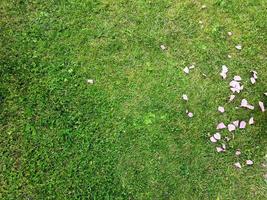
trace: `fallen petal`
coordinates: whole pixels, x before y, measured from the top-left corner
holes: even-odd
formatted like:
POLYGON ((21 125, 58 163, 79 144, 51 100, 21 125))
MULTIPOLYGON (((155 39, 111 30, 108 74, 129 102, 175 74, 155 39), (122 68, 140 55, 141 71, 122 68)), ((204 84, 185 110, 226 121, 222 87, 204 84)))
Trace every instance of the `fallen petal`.
POLYGON ((182 70, 187 74, 189 73, 189 69, 190 68, 186 67, 182 70))
POLYGON ((189 69, 194 69, 195 67, 195 65, 193 64, 189 66, 189 69))
POLYGON ((235 46, 236 49, 241 50, 242 48, 243 47, 239 44, 235 46))
POLYGON ((252 116, 249 120, 249 124, 251 125, 254 124, 254 118, 252 116))
POLYGON ((225 137, 225 139, 228 143, 231 139, 229 137, 225 137))
POLYGON ((237 129, 239 126, 239 120, 237 120, 233 122, 234 125, 237 129))
POLYGON ((230 36, 232 36, 233 33, 231 32, 226 33, 230 36))
POLYGON ((226 73, 220 73, 220 76, 224 79, 226 79, 227 76, 226 73))
POLYGON ((223 142, 222 146, 223 150, 226 150, 226 146, 223 142))
POLYGON ((215 133, 213 136, 216 140, 220 140, 221 138, 221 134, 219 133, 215 133))
POLYGON ((160 45, 160 47, 163 51, 164 50, 166 49, 165 45, 160 45))
POLYGON ((242 99, 241 102, 241 103, 240 107, 246 107, 248 105, 248 101, 246 99, 242 99))
POLYGON ((230 55, 228 55, 228 58, 232 58, 232 56, 230 55))
POLYGON ((241 155, 241 151, 238 149, 235 153, 236 157, 237 156, 241 155))
POLYGON ((266 112, 265 111, 264 103, 260 101, 259 100, 259 105, 261 109, 262 112, 266 112))
POLYGON ((234 163, 234 166, 237 168, 241 169, 241 165, 238 161, 237 163, 234 163))
POLYGON ((242 80, 240 76, 234 76, 234 80, 237 81, 241 81, 242 80))
POLYGON ((248 106, 245 108, 251 109, 249 110, 254 110, 254 106, 250 105, 246 105, 248 106))
POLYGON ((246 160, 246 164, 249 165, 253 165, 253 161, 251 160, 246 160))
POLYGON ((188 113, 189 112, 186 108, 186 113, 188 113))
POLYGON ((251 77, 250 80, 252 84, 255 84, 256 82, 255 78, 251 77))
POLYGON ((226 128, 225 124, 222 122, 217 125, 217 129, 222 129, 226 128))
POLYGON ((240 124, 239 128, 242 129, 244 129, 246 126, 246 122, 245 121, 241 121, 240 124))
POLYGON ((257 76, 257 72, 253 70, 252 69, 253 78, 255 79, 259 78, 257 76))
POLYGON ((202 5, 201 8, 204 9, 208 6, 205 5, 202 5))
POLYGON ((188 96, 185 94, 182 95, 183 100, 188 101, 188 96))
POLYGON ((266 96, 267 96, 267 92, 263 94, 265 95, 266 96))
POLYGON ((92 79, 88 79, 85 81, 89 84, 93 84, 94 82, 94 80, 92 79))
POLYGON ((228 67, 226 65, 222 65, 222 73, 227 73, 228 71, 228 67))
POLYGON ((228 130, 231 132, 235 130, 237 128, 232 124, 228 124, 228 130))
POLYGON ((216 147, 217 152, 223 152, 225 150, 221 147, 216 147))
POLYGON ((235 97, 235 95, 230 95, 229 102, 233 101, 235 97))
POLYGON ((218 141, 212 136, 211 135, 210 140, 212 143, 216 143, 218 141))
POLYGON ((188 115, 188 117, 192 118, 193 117, 193 113, 191 112, 189 112, 188 115))
POLYGON ((224 113, 225 111, 224 107, 220 106, 219 105, 218 110, 219 112, 224 113))

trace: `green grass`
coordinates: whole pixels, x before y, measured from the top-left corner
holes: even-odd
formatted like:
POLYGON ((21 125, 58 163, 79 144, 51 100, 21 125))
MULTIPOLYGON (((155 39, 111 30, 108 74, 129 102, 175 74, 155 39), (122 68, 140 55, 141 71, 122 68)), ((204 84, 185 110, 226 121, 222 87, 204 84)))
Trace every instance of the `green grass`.
MULTIPOLYGON (((210 0, 200 1, 134 0, 103 0, 38 1, 2 0, 0 4, 0 70, 1 74, 0 95, 1 104, 0 171, 0 199, 7 199, 179 199, 266 199, 267 183, 262 176, 266 172, 261 163, 266 162, 267 144, 267 114, 259 111, 258 107, 253 111, 235 109, 244 97, 254 104, 261 100, 267 105, 267 98, 263 96, 263 92, 267 92, 267 17, 266 13, 267 5, 265 0, 246 0, 242 1, 210 0), (218 154, 209 140, 209 135, 214 133, 217 123, 223 121, 227 123, 238 118, 247 120, 250 116, 254 116, 256 124, 236 133, 235 139, 229 142, 227 153, 218 154), (245 88, 233 103, 227 103, 230 92, 228 85, 231 78, 238 74, 242 76, 245 88), (234 168, 233 163, 239 161, 243 164, 246 159, 252 159, 256 163, 251 167, 245 167, 240 170, 234 168), (223 64, 229 67, 228 81, 221 80, 219 73, 223 64), (252 86, 249 81, 251 69, 258 71, 259 78, 256 84, 252 86), (194 61, 197 67, 187 76, 181 70, 194 61), (187 107, 196 114, 190 120, 185 114, 187 107), (218 105, 225 105, 226 113, 222 115, 217 112, 218 105), (186 105, 180 98, 183 93, 187 94, 190 100, 186 105), (238 147, 243 152, 240 158, 235 158, 234 153, 238 147), (243 48, 240 52, 235 49, 235 44, 243 44, 243 48), (86 83, 86 79, 95 79, 95 84, 91 85, 86 83), (168 48, 164 51, 160 49, 161 43, 168 48), (234 34, 231 38, 226 35, 231 30, 234 34), (207 5, 207 9, 200 9, 203 4, 207 5), (228 53, 232 55, 232 59, 227 58, 228 53), (203 27, 198 23, 203 20, 203 27)), ((224 130, 223 135, 229 134, 224 130)))

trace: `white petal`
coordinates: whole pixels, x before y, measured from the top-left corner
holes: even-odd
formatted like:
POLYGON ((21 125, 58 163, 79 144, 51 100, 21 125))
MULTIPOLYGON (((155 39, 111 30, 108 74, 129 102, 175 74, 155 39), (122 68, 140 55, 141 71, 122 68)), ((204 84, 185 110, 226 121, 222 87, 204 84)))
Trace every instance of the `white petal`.
POLYGON ((230 36, 232 36, 233 33, 231 32, 226 33, 230 36))
POLYGON ((192 118, 193 117, 193 113, 191 112, 189 112, 188 115, 188 117, 192 118))
POLYGON ((259 100, 259 105, 261 109, 262 112, 266 112, 265 111, 264 103, 260 101, 259 100))
POLYGON ((222 122, 217 125, 217 129, 222 129, 226 128, 225 124, 222 122))
POLYGON ((186 108, 186 113, 188 113, 189 112, 186 108))
POLYGON ((219 105, 218 110, 219 112, 224 113, 225 111, 224 107, 220 106, 219 105))
POLYGON ((241 50, 242 48, 243 47, 239 44, 235 46, 237 48, 235 49, 241 50))
POLYGON ((230 95, 229 102, 233 101, 235 97, 235 95, 230 95))
POLYGON ((89 84, 93 84, 94 82, 95 81, 91 79, 87 79, 86 82, 89 84))
POLYGON ((238 149, 235 153, 236 157, 237 156, 241 155, 241 151, 238 149))
POLYGON ((195 67, 195 65, 193 64, 189 66, 189 69, 194 69, 195 67))
POLYGON ((226 146, 223 142, 222 147, 225 151, 226 150, 226 146))
POLYGON ((251 109, 249 110, 254 110, 254 106, 250 105, 246 105, 248 106, 245 108, 251 109))
POLYGON ((267 96, 267 92, 263 94, 265 95, 266 96, 267 96))
POLYGON ((242 80, 240 76, 234 76, 234 80, 237 81, 241 81, 242 80))
POLYGON ((208 6, 205 5, 202 5, 201 8, 204 9, 208 6))
POLYGON ((249 124, 251 125, 254 124, 254 118, 252 116, 249 120, 249 124))
POLYGON ((232 124, 228 124, 228 130, 231 132, 235 130, 237 128, 232 124))
POLYGON ((232 56, 230 55, 228 55, 228 58, 232 58, 232 56))
POLYGON ((228 67, 226 65, 222 65, 222 73, 227 73, 228 71, 228 67))
POLYGON ((236 88, 240 88, 240 83, 234 80, 232 80, 229 84, 231 87, 236 88))
POLYGON ((231 139, 229 137, 225 137, 225 139, 228 143, 231 139))
POLYGON ((220 76, 224 79, 226 79, 227 76, 226 73, 220 73, 220 76))
POLYGON ((244 129, 246 126, 246 122, 245 121, 241 121, 239 127, 240 129, 244 129))
POLYGON ((241 169, 241 165, 238 161, 237 163, 234 163, 234 166, 237 168, 241 169))
POLYGON ((188 96, 185 94, 182 95, 183 100, 188 101, 188 96))
POLYGON ((255 84, 256 82, 255 78, 251 77, 250 80, 252 84, 255 84))
POLYGON ((211 135, 210 140, 212 143, 216 143, 218 141, 212 136, 211 135))
POLYGON ((251 160, 246 160, 246 164, 249 165, 253 165, 253 161, 251 160))
POLYGON ((257 73, 256 71, 252 70, 254 80, 255 79, 257 79, 258 78, 257 73))
POLYGON ((239 126, 239 120, 237 120, 233 122, 234 125, 237 129, 239 126))
POLYGON ((160 47, 163 51, 164 50, 166 49, 165 45, 160 45, 160 47))
POLYGON ((219 133, 215 133, 213 136, 216 140, 220 140, 221 138, 221 134, 219 133))
POLYGON ((217 152, 223 152, 225 150, 221 147, 216 147, 217 152))
POLYGON ((189 73, 189 69, 190 68, 186 67, 182 70, 187 74, 189 73))

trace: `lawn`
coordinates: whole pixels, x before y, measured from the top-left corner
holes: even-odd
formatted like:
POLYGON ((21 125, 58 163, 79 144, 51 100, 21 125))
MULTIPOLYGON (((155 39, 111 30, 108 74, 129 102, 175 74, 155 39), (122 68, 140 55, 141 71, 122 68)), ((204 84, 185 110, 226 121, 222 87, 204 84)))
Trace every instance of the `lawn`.
POLYGON ((250 200, 267 199, 267 179, 263 178, 267 171, 267 122, 267 112, 261 112, 257 102, 262 101, 267 106, 267 97, 263 95, 267 90, 267 0, 245 0, 241 1, 213 0, 150 0, 45 0, 1 0, 0 5, 0 109, 1 134, 0 141, 0 199, 6 200, 19 199, 31 200, 48 199, 122 199, 163 200, 167 199, 188 200, 204 199, 225 200, 250 200), (221 136, 235 137, 226 143, 227 149, 222 153, 216 152, 215 145, 209 139, 216 131, 216 127, 219 122, 229 123, 237 119, 246 121, 253 116, 256 123, 230 133, 226 130, 221 131, 221 136), (244 88, 231 103, 227 101, 232 93, 229 88, 229 83, 235 75, 241 76, 244 88), (255 106, 254 110, 238 108, 243 97, 255 106), (251 70, 258 71, 258 79, 254 85, 250 83, 251 70), (226 65, 229 70, 225 81, 220 75, 222 65, 226 65), (184 73, 183 69, 194 63, 196 67, 188 74, 184 73), (244 164, 249 158, 255 163, 251 167, 244 164), (218 106, 224 106, 225 112, 220 114, 217 110, 218 106), (186 115, 186 108, 195 115, 191 118, 186 115), (235 162, 241 162, 241 170, 233 166, 235 162), (187 94, 189 101, 185 102, 182 98, 182 94, 187 94), (237 149, 241 150, 241 156, 234 155, 237 149), (241 51, 234 47, 239 44, 243 45, 241 51), (87 79, 92 79, 94 83, 88 83, 87 79), (229 37, 228 32, 234 33, 229 37))

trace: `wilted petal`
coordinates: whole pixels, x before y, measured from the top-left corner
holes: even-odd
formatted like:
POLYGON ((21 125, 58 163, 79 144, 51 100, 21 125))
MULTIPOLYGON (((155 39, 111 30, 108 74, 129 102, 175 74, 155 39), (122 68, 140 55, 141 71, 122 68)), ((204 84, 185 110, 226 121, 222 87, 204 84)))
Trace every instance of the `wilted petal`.
POLYGON ((251 77, 250 80, 252 84, 255 84, 256 82, 255 78, 251 77))
POLYGON ((246 164, 249 165, 253 165, 253 161, 251 160, 246 160, 246 164))
POLYGON ((251 125, 254 124, 254 118, 252 116, 249 120, 249 124, 251 125))
POLYGON ((259 105, 261 109, 262 112, 266 112, 265 111, 264 103, 260 101, 259 100, 259 105))
POLYGON ((241 121, 240 124, 239 128, 242 129, 244 129, 246 126, 246 122, 245 121, 241 121))
POLYGON ((212 136, 211 135, 210 140, 212 143, 216 143, 218 141, 212 136))
POLYGON ((223 152, 225 150, 221 147, 216 147, 217 152, 223 152))
POLYGON ((232 124, 228 124, 228 130, 231 132, 235 130, 237 128, 232 124))
POLYGON ((238 161, 237 163, 234 163, 234 166, 237 168, 241 169, 241 165, 238 161))
POLYGON ((235 95, 230 95, 229 102, 233 101, 235 97, 235 95))
POLYGON ((241 44, 239 44, 235 46, 236 49, 241 50, 242 48, 241 44))
POLYGON ((241 81, 242 80, 240 76, 234 76, 234 80, 237 81, 241 81))
POLYGON ((225 124, 222 122, 217 125, 217 129, 222 129, 226 128, 225 124))
POLYGON ((215 133, 213 136, 216 140, 220 140, 221 138, 221 134, 219 133, 215 133))
POLYGON ((191 112, 189 112, 188 115, 188 117, 192 118, 193 117, 193 113, 191 112))
POLYGON ((185 94, 182 95, 183 100, 188 101, 188 96, 185 94))
POLYGON ((224 107, 220 106, 219 105, 218 110, 219 112, 224 113, 225 110, 224 107))
POLYGON ((234 125, 237 129, 239 126, 239 120, 237 120, 233 122, 234 125))
POLYGON ((187 74, 189 73, 189 69, 190 68, 186 67, 182 70, 187 74))
POLYGON ((236 157, 237 156, 241 155, 241 151, 238 149, 235 153, 236 157))

